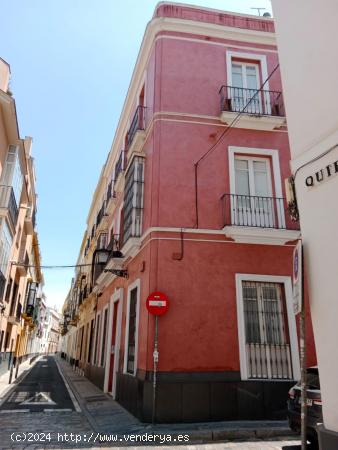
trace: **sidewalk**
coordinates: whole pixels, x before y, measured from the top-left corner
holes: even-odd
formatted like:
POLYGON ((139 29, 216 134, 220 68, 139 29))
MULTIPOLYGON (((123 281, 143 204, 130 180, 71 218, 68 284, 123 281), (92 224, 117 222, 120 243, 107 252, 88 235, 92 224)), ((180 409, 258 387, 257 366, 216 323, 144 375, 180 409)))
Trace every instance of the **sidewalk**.
POLYGON ((71 366, 63 359, 56 357, 58 365, 82 410, 96 433, 121 435, 126 434, 164 434, 176 437, 180 434, 188 434, 190 442, 201 442, 222 441, 238 439, 268 439, 276 437, 296 437, 288 426, 287 421, 232 421, 196 423, 162 424, 154 425, 142 423, 128 412, 108 395, 104 393, 86 378, 73 370, 71 366))
POLYGON ((40 357, 39 355, 30 365, 30 360, 28 359, 19 365, 17 376, 15 379, 16 369, 17 368, 13 368, 12 381, 10 385, 9 383, 10 372, 9 370, 0 376, 0 404, 1 404, 12 387, 20 382, 27 374, 39 359, 40 357))

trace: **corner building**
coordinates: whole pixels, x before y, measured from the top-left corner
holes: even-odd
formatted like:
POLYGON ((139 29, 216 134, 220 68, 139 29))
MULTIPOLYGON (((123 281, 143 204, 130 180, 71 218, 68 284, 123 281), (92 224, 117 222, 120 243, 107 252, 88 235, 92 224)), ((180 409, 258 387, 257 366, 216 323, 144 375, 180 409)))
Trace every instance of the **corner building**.
MULTIPOLYGON (((163 291, 171 301, 169 311, 159 319, 156 421, 161 422, 284 418, 288 388, 300 377, 297 323, 292 305, 292 253, 300 233, 298 224, 291 221, 286 210, 284 179, 290 175, 290 155, 276 45, 273 19, 217 11, 199 7, 160 3, 147 27, 111 149, 98 183, 88 217, 87 227, 78 262, 86 262, 90 253, 93 264, 91 272, 77 274, 72 287, 79 296, 70 294, 79 322, 72 320, 69 329, 78 323, 75 362, 87 376, 143 421, 151 421, 154 335, 155 319, 148 314, 145 304, 147 296, 154 291, 163 291), (244 113, 237 115, 252 98, 244 113), (205 156, 224 134, 221 141, 205 156)), ((308 320, 308 364, 316 363, 311 324, 308 320)))

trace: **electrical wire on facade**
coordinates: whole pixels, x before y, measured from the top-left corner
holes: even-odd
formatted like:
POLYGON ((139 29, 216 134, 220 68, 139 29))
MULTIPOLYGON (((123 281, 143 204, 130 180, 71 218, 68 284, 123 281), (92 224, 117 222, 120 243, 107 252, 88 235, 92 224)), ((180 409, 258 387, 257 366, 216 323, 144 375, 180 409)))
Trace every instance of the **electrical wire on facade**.
POLYGON ((227 134, 232 130, 234 126, 241 116, 246 110, 250 104, 255 98, 263 89, 266 84, 279 67, 279 62, 270 73, 263 83, 262 83, 260 87, 233 119, 229 125, 221 134, 215 143, 194 163, 195 175, 195 205, 196 223, 195 228, 198 228, 199 224, 198 207, 198 167, 201 162, 211 153, 212 153, 225 136, 227 134))

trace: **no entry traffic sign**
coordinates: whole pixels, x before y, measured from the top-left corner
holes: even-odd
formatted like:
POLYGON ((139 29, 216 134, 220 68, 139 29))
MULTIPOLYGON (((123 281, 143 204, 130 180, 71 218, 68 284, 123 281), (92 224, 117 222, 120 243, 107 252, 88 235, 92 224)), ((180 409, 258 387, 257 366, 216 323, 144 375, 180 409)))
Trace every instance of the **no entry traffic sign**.
POLYGON ((156 292, 152 292, 148 297, 146 301, 146 306, 149 313, 153 315, 158 316, 162 315, 166 313, 169 307, 169 302, 168 298, 164 293, 157 291, 156 292))

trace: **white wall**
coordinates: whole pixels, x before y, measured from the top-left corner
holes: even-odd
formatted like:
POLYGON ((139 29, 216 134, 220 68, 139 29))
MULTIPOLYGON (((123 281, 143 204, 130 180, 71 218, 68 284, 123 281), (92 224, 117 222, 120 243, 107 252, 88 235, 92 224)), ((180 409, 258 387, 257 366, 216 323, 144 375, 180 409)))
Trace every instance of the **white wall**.
POLYGON ((327 0, 323 3, 316 0, 300 0, 291 3, 284 0, 272 0, 276 24, 277 37, 291 149, 293 173, 299 168, 296 177, 296 186, 302 234, 305 251, 305 264, 307 269, 310 294, 310 302, 320 374, 323 404, 324 424, 327 429, 338 432, 338 325, 338 292, 337 288, 338 266, 338 173, 330 166, 331 176, 326 172, 325 180, 312 187, 306 187, 305 179, 338 160, 338 149, 331 150, 326 156, 322 156, 323 152, 338 144, 338 42, 337 34, 338 10, 338 0, 327 0), (314 157, 319 157, 318 161, 313 161, 314 157), (299 167, 304 164, 308 164, 303 168, 299 167))

